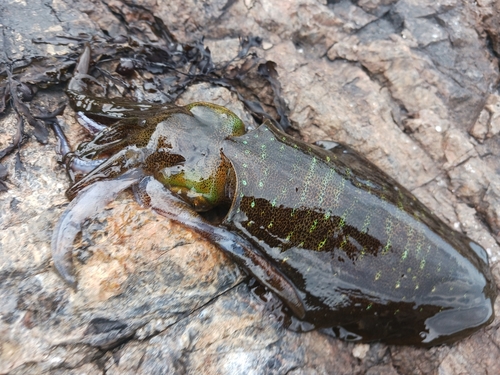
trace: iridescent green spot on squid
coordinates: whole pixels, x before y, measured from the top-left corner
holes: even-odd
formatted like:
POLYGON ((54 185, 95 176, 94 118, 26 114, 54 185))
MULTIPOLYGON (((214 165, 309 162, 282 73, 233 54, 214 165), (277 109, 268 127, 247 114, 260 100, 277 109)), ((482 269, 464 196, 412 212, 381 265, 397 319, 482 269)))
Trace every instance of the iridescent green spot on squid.
POLYGON ((435 292, 436 291, 436 287, 434 285, 433 288, 432 287, 431 292, 435 292))
POLYGON ((243 140, 242 143, 246 145, 248 142, 249 141, 243 140))
POLYGON ((276 198, 274 198, 271 202, 271 206, 274 207, 275 207, 277 202, 276 198))
POLYGON ((244 151, 245 155, 249 155, 250 153, 250 151, 248 150, 246 150, 244 151))
POLYGON ((250 205, 252 209, 253 208, 254 208, 256 204, 255 205, 255 201, 252 201, 250 205))
POLYGON ((387 254, 389 251, 391 247, 391 242, 390 237, 387 241, 387 242, 382 251, 382 254, 387 254))
POLYGON ((247 164, 245 163, 243 163, 243 167, 246 168, 247 168, 247 164))
POLYGON ((246 180, 242 180, 242 185, 245 186, 247 185, 247 181, 246 180))
POLYGON ((422 259, 420 263, 420 269, 423 270, 425 266, 426 261, 424 260, 426 259, 422 259))
POLYGON ((393 223, 391 219, 389 218, 387 218, 385 224, 386 224, 385 229, 386 227, 386 232, 389 236, 392 233, 393 229, 393 223))
POLYGON ((258 186, 260 187, 258 188, 263 188, 264 184, 262 180, 260 180, 258 186))
POLYGON ((293 231, 289 233, 288 234, 285 239, 286 241, 290 241, 293 235, 293 231))
POLYGON ((349 236, 347 236, 349 235, 345 236, 342 242, 340 243, 339 248, 341 249, 345 248, 344 247, 348 242, 349 236))
POLYGON ((314 221, 310 228, 309 233, 311 233, 316 229, 318 222, 319 221, 315 220, 314 221))
POLYGON ((401 260, 404 261, 408 256, 408 251, 409 250, 405 249, 401 257, 401 260))
POLYGON ((268 224, 267 228, 270 229, 273 227, 273 221, 272 221, 268 224))
POLYGON ((396 290, 397 289, 400 288, 401 283, 399 282, 401 281, 397 281, 395 285, 396 290))
POLYGON ((345 222, 345 218, 343 217, 341 217, 339 221, 339 225, 338 223, 339 228, 343 228, 344 227, 346 223, 345 222))
POLYGON ((366 310, 370 310, 372 308, 373 304, 371 303, 367 305, 369 306, 366 307, 366 310))
POLYGON ((371 214, 367 214, 364 221, 363 226, 361 230, 362 233, 367 233, 367 231, 371 221, 371 214))
POLYGON ((382 272, 380 271, 378 271, 375 276, 375 281, 379 280, 381 276, 382 272))
POLYGON ((398 308, 396 311, 395 309, 394 315, 397 315, 398 314, 400 310, 398 308))
POLYGON ((417 244, 415 248, 415 254, 418 256, 420 254, 422 247, 422 243, 420 239, 417 242, 417 244))
POLYGON ((324 215, 324 220, 329 220, 330 216, 331 218, 331 214, 330 212, 326 212, 324 215))
POLYGON ((317 249, 318 251, 322 249, 326 243, 327 242, 327 238, 325 238, 325 239, 321 241, 318 245, 317 249))

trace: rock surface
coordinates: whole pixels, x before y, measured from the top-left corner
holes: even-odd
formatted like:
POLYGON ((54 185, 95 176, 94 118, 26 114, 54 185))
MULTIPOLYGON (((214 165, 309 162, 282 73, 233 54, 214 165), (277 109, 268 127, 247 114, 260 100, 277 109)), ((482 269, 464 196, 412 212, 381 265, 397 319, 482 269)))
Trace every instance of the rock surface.
MULTIPOLYGON (((461 230, 488 249, 495 280, 500 284, 500 99, 498 95, 499 2, 484 0, 478 2, 394 0, 327 1, 295 0, 281 2, 264 0, 216 1, 86 0, 4 1, 0 6, 0 26, 4 34, 0 41, 0 80, 7 62, 21 67, 38 56, 64 66, 64 58, 75 55, 78 37, 120 38, 130 32, 154 43, 159 38, 150 21, 153 15, 162 21, 181 42, 203 37, 216 59, 224 60, 236 55, 237 37, 252 34, 263 38, 263 49, 256 53, 275 62, 294 129, 307 141, 330 139, 350 145, 404 185, 454 229, 461 230)), ((0 374, 151 374, 205 373, 210 374, 487 374, 500 373, 500 320, 455 345, 430 349, 346 343, 315 332, 299 334, 285 330, 247 286, 239 269, 215 248, 184 228, 138 206, 127 191, 95 218, 87 222, 75 244, 79 287, 75 293, 61 282, 51 266, 50 241, 52 230, 67 203, 64 193, 70 182, 57 161, 53 135, 45 145, 30 137, 18 152, 24 167, 16 163, 16 153, 2 160, 8 171, 7 192, 0 192, 0 374)), ((241 105, 230 91, 200 85, 192 87, 180 101, 211 100, 241 111, 241 105)), ((17 117, 10 108, 0 119, 0 149, 8 145, 16 131, 17 117)), ((86 137, 68 109, 60 119, 73 146, 86 137)), ((63 91, 54 89, 45 100, 53 104, 64 99, 63 91)))

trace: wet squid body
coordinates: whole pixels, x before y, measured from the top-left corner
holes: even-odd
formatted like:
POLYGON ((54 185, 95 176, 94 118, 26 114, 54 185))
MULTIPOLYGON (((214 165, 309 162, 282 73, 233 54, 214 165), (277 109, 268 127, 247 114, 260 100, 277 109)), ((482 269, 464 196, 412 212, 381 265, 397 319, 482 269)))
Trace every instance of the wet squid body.
POLYGON ((93 123, 82 113, 80 117, 96 135, 92 141, 82 145, 68 157, 71 174, 82 174, 66 193, 72 201, 55 228, 52 245, 54 264, 63 279, 72 286, 77 285, 72 258, 73 241, 84 219, 94 214, 121 191, 131 186, 141 203, 205 236, 281 299, 304 329, 323 328, 344 339, 362 341, 380 340, 387 343, 428 346, 455 341, 492 322, 496 288, 492 279, 485 250, 466 236, 451 229, 436 217, 409 192, 369 162, 343 146, 338 146, 329 151, 293 139, 267 121, 248 133, 239 118, 226 108, 206 103, 195 103, 182 107, 140 110, 137 104, 121 113, 122 118, 107 128, 93 123), (220 206, 228 207, 223 220, 216 223, 201 214, 220 206))

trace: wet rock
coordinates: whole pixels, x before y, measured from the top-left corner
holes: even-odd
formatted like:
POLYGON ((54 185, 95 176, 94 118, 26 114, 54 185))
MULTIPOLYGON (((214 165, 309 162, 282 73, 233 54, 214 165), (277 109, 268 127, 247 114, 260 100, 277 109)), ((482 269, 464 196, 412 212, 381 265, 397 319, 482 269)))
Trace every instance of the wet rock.
POLYGON ((500 34, 498 29, 498 25, 500 21, 500 3, 496 0, 481 0, 477 2, 479 14, 484 28, 482 31, 490 38, 494 51, 498 54, 500 53, 500 34))
MULTIPOLYGON (((174 1, 160 5, 155 1, 93 1, 23 2, 6 0, 0 6, 0 20, 4 36, 0 41, 0 74, 12 60, 19 67, 41 58, 53 65, 45 81, 51 89, 35 95, 34 101, 44 93, 47 107, 54 108, 63 86, 54 86, 67 75, 80 40, 87 39, 162 42, 154 17, 162 21, 181 42, 203 37, 218 59, 226 60, 235 54, 237 36, 252 34, 262 37, 266 48, 256 53, 275 62, 294 130, 308 141, 331 139, 350 145, 414 192, 430 209, 457 230, 462 230, 488 249, 494 276, 500 282, 500 138, 498 120, 498 60, 487 44, 498 54, 498 3, 485 0, 472 4, 450 0, 441 2, 389 1, 214 1, 201 7, 197 1, 174 1)), ((127 191, 96 217, 87 222, 74 246, 79 285, 76 293, 63 284, 51 266, 50 243, 52 229, 67 204, 64 192, 70 183, 55 154, 56 143, 52 135, 46 145, 38 144, 29 128, 30 137, 19 151, 25 169, 17 168, 15 153, 0 161, 7 172, 4 180, 9 190, 0 194, 0 373, 20 374, 127 373, 264 373, 268 374, 343 373, 411 373, 415 374, 498 373, 499 319, 469 338, 448 347, 424 349, 345 343, 314 332, 299 334, 282 329, 279 321, 247 287, 242 272, 215 248, 184 228, 138 206, 127 191)), ((233 93, 204 84, 192 86, 180 101, 207 100, 228 105, 249 123, 251 119, 233 93)), ((17 117, 9 107, 0 119, 0 149, 8 145, 16 130, 17 117)), ((130 77, 132 89, 152 88, 143 98, 159 98, 153 73, 134 72, 130 77)), ((59 118, 73 147, 86 138, 69 109, 59 118)), ((33 81, 42 73, 38 71, 23 79, 33 81)))

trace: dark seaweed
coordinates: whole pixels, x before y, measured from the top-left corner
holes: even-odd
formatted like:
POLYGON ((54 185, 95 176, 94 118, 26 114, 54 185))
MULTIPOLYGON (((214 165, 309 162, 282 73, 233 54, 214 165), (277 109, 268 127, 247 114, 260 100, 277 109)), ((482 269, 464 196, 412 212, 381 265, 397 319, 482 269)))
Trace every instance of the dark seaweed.
POLYGON ((105 318, 93 318, 90 322, 84 334, 92 334, 105 333, 116 330, 122 330, 128 326, 124 323, 119 321, 112 320, 105 318))
POLYGON ((48 142, 48 130, 45 125, 42 121, 37 119, 32 115, 30 110, 27 105, 23 103, 18 95, 19 91, 16 92, 16 81, 9 75, 10 86, 11 92, 11 101, 14 108, 17 113, 20 117, 34 128, 34 135, 38 142, 45 144, 48 142))
POLYGON ((7 172, 7 168, 4 166, 0 164, 0 192, 3 192, 8 190, 7 186, 5 181, 8 174, 7 172))

